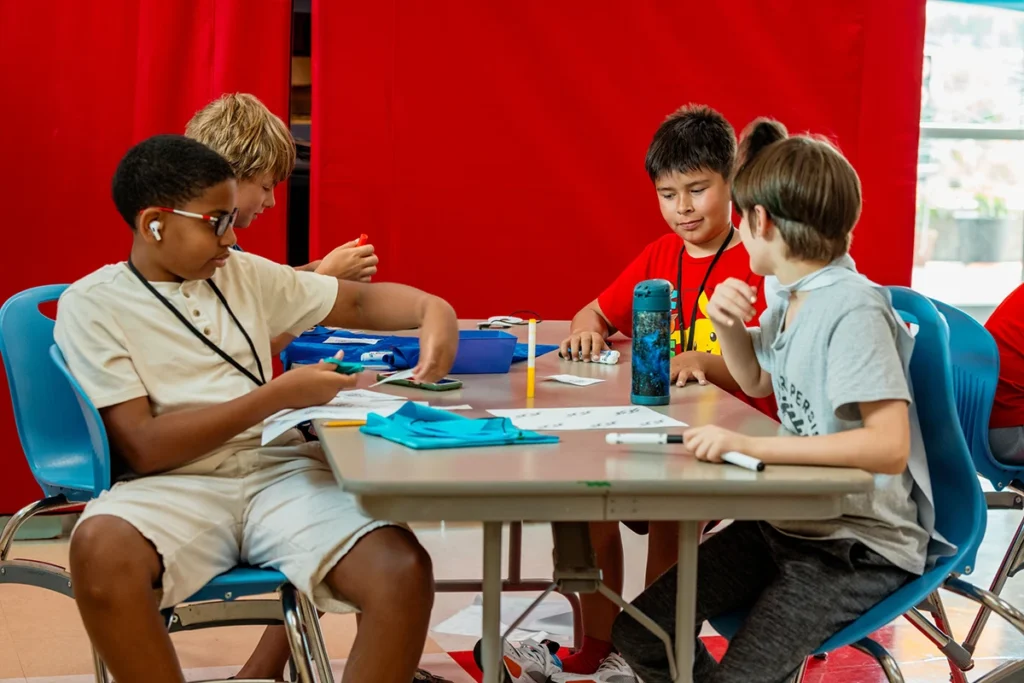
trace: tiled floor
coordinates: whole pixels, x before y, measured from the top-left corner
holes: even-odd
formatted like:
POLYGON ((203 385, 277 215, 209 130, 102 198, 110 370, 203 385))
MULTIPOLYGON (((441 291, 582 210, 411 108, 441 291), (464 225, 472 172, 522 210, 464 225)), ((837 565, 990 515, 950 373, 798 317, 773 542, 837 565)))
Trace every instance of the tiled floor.
MULTIPOLYGON (((0 584, 0 683, 87 683, 91 665, 88 643, 72 600, 37 588, 0 584)), ((192 680, 222 676, 240 665, 254 646, 261 630, 255 626, 177 634, 174 638, 183 665, 192 680)), ((478 527, 448 525, 417 528, 417 533, 433 557, 437 578, 474 578, 480 576, 482 538, 478 527)), ((948 669, 933 647, 907 622, 899 622, 881 632, 879 639, 897 657, 908 683, 921 683, 948 680, 948 669)), ((998 619, 993 617, 978 648, 976 669, 968 675, 971 681, 1009 659, 1024 658, 1024 637, 998 619)), ((807 680, 811 683, 874 683, 886 680, 868 659, 854 651, 834 654, 827 663, 814 663, 807 680)), ((968 579, 987 587, 1020 517, 1020 512, 992 512, 978 571, 968 579)), ((547 525, 529 525, 524 532, 523 576, 551 576, 551 536, 547 525)), ((424 651, 429 668, 459 682, 470 681, 443 653, 471 648, 476 638, 433 633, 424 651)), ((355 628, 353 616, 326 616, 322 622, 330 653, 339 669, 350 648, 355 628)), ((641 589, 646 540, 624 531, 624 543, 627 560, 626 598, 632 598, 641 589)), ((65 565, 67 558, 66 543, 18 543, 13 554, 65 565)), ((438 594, 431 622, 436 625, 467 606, 475 596, 467 594, 438 594)), ((951 595, 946 601, 956 636, 962 640, 975 614, 969 602, 951 595)), ((1024 578, 1011 579, 1003 595, 1013 603, 1024 607, 1024 578)))

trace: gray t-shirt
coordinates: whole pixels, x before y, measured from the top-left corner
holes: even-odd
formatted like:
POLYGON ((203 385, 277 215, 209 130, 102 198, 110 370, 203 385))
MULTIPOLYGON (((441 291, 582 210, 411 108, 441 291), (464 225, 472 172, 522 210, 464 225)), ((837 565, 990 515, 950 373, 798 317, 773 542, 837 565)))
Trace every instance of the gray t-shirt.
MULTIPOLYGON (((858 403, 886 400, 912 401, 905 365, 898 344, 900 322, 885 292, 866 279, 847 270, 836 281, 820 280, 806 291, 805 300, 789 328, 783 329, 789 296, 784 292, 772 298, 760 319, 760 327, 751 329, 755 352, 763 368, 771 374, 782 426, 801 437, 830 434, 863 427, 858 403)), ((913 495, 914 479, 909 467, 900 476, 876 475, 874 492, 845 496, 840 517, 828 520, 772 521, 772 525, 788 535, 811 539, 856 539, 900 568, 919 575, 925 570, 930 534, 919 524, 919 511, 913 495)), ((912 459, 917 462, 925 461, 922 439, 911 438, 912 459)))

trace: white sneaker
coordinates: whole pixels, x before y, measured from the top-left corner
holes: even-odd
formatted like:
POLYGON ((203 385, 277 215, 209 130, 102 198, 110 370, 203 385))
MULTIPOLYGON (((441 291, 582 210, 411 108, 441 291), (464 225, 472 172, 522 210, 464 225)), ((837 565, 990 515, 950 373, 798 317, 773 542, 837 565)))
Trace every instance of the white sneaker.
POLYGON ((594 674, 590 675, 567 673, 559 673, 551 677, 552 683, 640 683, 639 679, 619 654, 612 653, 603 661, 594 674))
MULTIPOLYGON (((549 683, 552 675, 562 673, 561 664, 552 651, 551 647, 558 648, 557 644, 552 643, 550 647, 546 644, 532 641, 526 641, 516 644, 503 640, 503 662, 506 673, 505 683, 549 683)), ((479 667, 482 658, 481 653, 481 642, 478 642, 474 650, 474 657, 479 667)))

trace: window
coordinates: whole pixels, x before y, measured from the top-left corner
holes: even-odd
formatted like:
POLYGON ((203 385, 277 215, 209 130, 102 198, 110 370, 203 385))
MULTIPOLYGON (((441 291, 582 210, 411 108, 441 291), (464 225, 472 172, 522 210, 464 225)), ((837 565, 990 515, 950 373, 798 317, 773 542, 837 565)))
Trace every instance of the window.
POLYGON ((991 309, 1024 279, 1024 12, 967 3, 929 0, 927 14, 919 158, 913 287, 925 294, 957 306, 991 309))

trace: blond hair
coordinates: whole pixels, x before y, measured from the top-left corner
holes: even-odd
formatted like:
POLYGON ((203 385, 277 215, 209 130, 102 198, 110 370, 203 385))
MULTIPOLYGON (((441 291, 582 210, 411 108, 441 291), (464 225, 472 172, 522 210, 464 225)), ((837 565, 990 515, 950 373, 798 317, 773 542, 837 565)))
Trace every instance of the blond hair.
POLYGON ((825 138, 799 135, 789 137, 784 126, 769 119, 758 119, 745 130, 740 143, 740 165, 734 177, 732 187, 734 206, 743 214, 759 205, 763 207, 778 229, 791 257, 804 260, 829 262, 848 252, 853 229, 861 212, 861 184, 853 167, 833 145, 825 138))
POLYGON ((276 182, 281 182, 289 176, 295 166, 296 150, 294 141, 284 122, 270 111, 259 99, 249 93, 224 94, 196 113, 186 126, 186 136, 204 144, 216 151, 227 160, 240 180, 250 180, 265 174, 271 174, 276 182))

